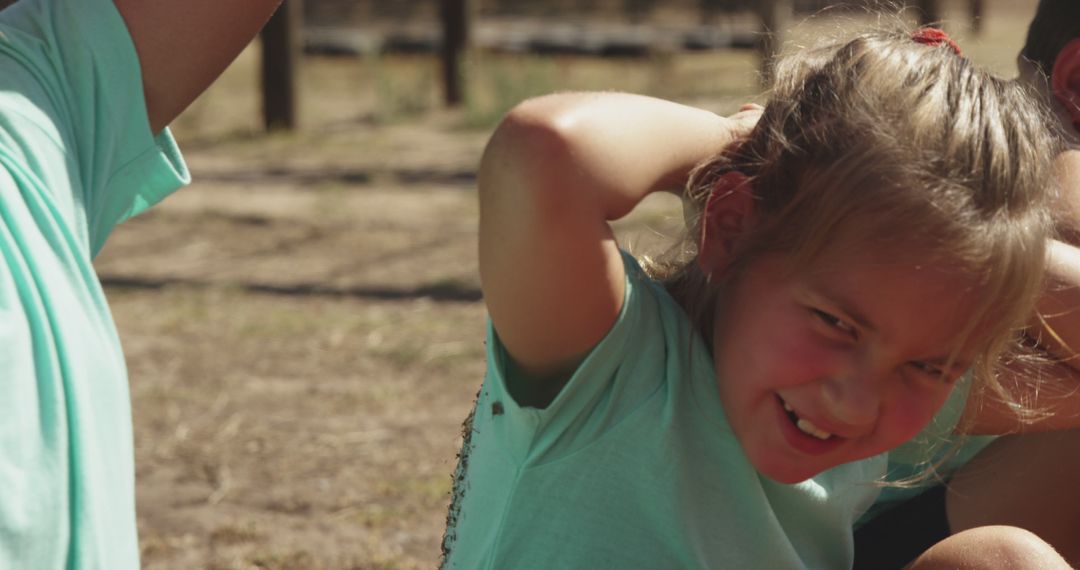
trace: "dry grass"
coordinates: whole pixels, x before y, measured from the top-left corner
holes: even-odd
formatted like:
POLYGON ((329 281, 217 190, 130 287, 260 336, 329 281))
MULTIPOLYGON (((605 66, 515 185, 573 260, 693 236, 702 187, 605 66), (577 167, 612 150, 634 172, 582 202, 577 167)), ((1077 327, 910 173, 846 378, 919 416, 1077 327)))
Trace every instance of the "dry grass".
MULTIPOLYGON (((607 88, 649 92, 728 111, 756 92, 756 64, 748 54, 699 54, 644 60, 537 59, 486 56, 473 62, 473 106, 456 114, 435 110, 434 61, 419 57, 388 57, 375 61, 318 58, 305 60, 304 131, 294 135, 256 136, 255 51, 250 51, 176 125, 197 182, 152 212, 119 228, 98 263, 126 347, 135 409, 139 522, 146 569, 430 568, 436 561, 460 427, 483 375, 484 314, 476 275, 474 169, 487 135, 484 129, 505 107, 535 91, 571 88, 607 88)), ((960 38, 971 57, 1008 72, 1031 7, 991 2, 991 20, 981 42, 960 38)), ((677 228, 679 212, 671 201, 658 200, 618 226, 645 249, 663 241, 647 228, 677 228)))

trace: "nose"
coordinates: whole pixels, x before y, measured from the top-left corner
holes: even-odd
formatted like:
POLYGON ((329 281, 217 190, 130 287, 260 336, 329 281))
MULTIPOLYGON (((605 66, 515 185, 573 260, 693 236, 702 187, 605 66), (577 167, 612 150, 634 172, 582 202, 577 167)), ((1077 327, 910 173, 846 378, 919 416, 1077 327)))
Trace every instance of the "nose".
POLYGON ((863 375, 857 374, 846 374, 827 379, 822 385, 822 399, 826 411, 834 421, 856 432, 870 429, 877 420, 881 399, 878 383, 863 375))

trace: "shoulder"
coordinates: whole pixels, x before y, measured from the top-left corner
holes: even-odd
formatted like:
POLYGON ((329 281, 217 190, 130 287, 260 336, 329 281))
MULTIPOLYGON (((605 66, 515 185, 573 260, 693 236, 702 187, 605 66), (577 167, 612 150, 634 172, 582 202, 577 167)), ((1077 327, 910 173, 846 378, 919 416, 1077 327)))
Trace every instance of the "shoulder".
POLYGON ((494 327, 489 325, 487 346, 488 364, 484 393, 504 413, 499 422, 518 425, 524 431, 514 430, 519 446, 525 446, 539 433, 560 432, 565 443, 586 441, 601 437, 606 430, 626 418, 652 397, 684 384, 685 377, 698 367, 690 365, 688 358, 701 358, 704 352, 689 349, 692 338, 689 321, 661 284, 647 276, 636 259, 622 251, 625 270, 626 293, 616 322, 600 342, 595 345, 561 384, 541 402, 523 399, 518 389, 522 382, 515 376, 516 370, 494 327))

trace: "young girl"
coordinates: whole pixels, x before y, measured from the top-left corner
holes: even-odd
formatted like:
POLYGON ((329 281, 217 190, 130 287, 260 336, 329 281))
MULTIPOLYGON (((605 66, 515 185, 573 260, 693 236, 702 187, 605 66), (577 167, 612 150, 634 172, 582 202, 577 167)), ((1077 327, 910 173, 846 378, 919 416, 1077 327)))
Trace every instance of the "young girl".
POLYGON ((930 34, 880 32, 795 55, 778 66, 773 94, 748 138, 725 150, 757 117, 751 108, 730 119, 663 101, 621 94, 564 94, 528 101, 512 111, 492 137, 481 166, 480 266, 489 313, 489 371, 467 430, 444 544, 445 566, 456 568, 843 568, 852 566, 851 525, 875 498, 889 450, 913 437, 933 419, 966 369, 974 369, 976 382, 992 382, 1000 356, 1031 309, 1039 287, 1049 226, 1044 162, 1055 152, 1044 119, 1018 86, 986 75, 930 34), (685 189, 689 226, 688 259, 646 272, 614 243, 608 221, 624 216, 652 191, 685 189))

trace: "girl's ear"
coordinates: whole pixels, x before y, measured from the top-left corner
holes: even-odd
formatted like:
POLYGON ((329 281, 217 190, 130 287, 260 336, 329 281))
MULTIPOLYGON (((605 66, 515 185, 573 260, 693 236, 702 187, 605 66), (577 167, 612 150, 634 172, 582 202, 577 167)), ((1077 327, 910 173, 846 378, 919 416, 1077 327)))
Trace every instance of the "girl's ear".
POLYGON ((1080 132, 1080 37, 1068 43, 1057 55, 1051 76, 1051 84, 1054 96, 1071 119, 1074 129, 1080 132))
POLYGON ((707 201, 703 214, 697 261, 700 268, 706 276, 715 277, 722 275, 732 260, 732 256, 738 239, 753 226, 754 202, 753 191, 749 179, 739 171, 731 171, 722 175, 716 182, 707 201))

